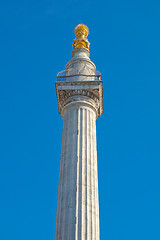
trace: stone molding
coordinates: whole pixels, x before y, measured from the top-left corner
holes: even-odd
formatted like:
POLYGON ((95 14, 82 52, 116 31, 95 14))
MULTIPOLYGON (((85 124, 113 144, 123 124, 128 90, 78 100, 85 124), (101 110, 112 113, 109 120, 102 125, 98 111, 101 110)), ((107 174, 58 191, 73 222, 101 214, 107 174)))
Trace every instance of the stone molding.
POLYGON ((72 56, 73 58, 75 54, 79 52, 83 52, 89 57, 90 57, 90 53, 88 49, 82 48, 77 48, 72 51, 72 56))
POLYGON ((62 114, 65 107, 70 103, 74 104, 79 102, 83 102, 87 103, 95 109, 97 117, 101 115, 102 112, 103 114, 103 92, 102 81, 88 81, 64 82, 60 82, 58 81, 54 84, 56 84, 56 90, 58 105, 59 114, 63 115, 62 114))

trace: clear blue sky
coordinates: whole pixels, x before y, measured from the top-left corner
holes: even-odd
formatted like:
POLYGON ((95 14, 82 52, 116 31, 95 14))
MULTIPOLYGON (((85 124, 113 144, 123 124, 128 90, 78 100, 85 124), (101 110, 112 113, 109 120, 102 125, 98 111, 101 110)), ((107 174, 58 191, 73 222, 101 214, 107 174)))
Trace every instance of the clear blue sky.
POLYGON ((85 23, 90 28, 89 40, 91 44, 91 59, 96 65, 102 76, 104 87, 104 113, 97 121, 98 161, 99 179, 101 240, 160 240, 160 234, 160 2, 152 0, 148 1, 89 0, 67 0, 39 0, 13 1, 9 0, 0 2, 0 240, 50 240, 54 238, 57 196, 62 130, 62 120, 58 112, 55 88, 56 74, 64 69, 65 65, 71 58, 72 44, 74 37, 73 29, 78 23, 85 23))

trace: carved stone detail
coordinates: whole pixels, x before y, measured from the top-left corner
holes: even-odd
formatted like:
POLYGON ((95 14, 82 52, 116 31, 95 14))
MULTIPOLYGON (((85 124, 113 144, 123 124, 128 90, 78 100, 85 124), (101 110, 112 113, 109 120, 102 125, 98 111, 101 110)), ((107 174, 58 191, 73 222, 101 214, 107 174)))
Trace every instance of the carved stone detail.
POLYGON ((85 81, 83 82, 56 82, 56 90, 57 94, 58 104, 59 113, 61 114, 61 113, 68 102, 76 101, 75 98, 79 96, 79 99, 82 98, 86 97, 85 100, 86 103, 91 101, 92 99, 92 107, 96 109, 95 110, 97 114, 97 116, 100 116, 103 111, 102 92, 102 82, 100 81, 85 81))

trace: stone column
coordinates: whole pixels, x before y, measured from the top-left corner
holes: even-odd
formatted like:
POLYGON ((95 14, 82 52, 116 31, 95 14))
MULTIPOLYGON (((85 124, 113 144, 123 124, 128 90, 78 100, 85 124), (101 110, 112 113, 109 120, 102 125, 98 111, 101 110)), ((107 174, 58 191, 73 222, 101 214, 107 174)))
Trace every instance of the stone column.
POLYGON ((56 90, 59 112, 63 119, 63 130, 60 167, 59 182, 57 207, 55 240, 99 240, 99 214, 98 191, 97 166, 96 126, 96 119, 103 111, 103 88, 100 73, 97 73, 95 64, 90 60, 89 43, 87 39, 88 31, 88 27, 83 24, 79 24, 75 29, 76 38, 73 44, 74 49, 72 53, 72 58, 67 64, 64 71, 60 72, 57 77, 56 90))
POLYGON ((97 159, 96 136, 96 112, 89 102, 88 104, 85 98, 81 97, 81 99, 69 104, 65 108, 63 114, 63 131, 61 155, 60 170, 59 181, 57 210, 56 225, 55 240, 99 240, 99 214, 98 191, 97 168, 97 159))

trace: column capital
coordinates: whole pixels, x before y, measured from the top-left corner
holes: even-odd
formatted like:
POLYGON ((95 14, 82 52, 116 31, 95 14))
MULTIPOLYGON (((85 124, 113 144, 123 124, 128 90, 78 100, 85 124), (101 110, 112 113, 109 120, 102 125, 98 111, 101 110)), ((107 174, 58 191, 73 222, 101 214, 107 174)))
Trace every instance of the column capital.
POLYGON ((62 81, 64 82, 58 81, 56 83, 56 90, 58 105, 59 114, 63 115, 63 111, 68 105, 72 104, 81 103, 90 105, 91 107, 95 109, 97 117, 101 115, 102 112, 103 114, 103 91, 102 82, 101 80, 95 81, 78 81, 74 82, 62 81))

